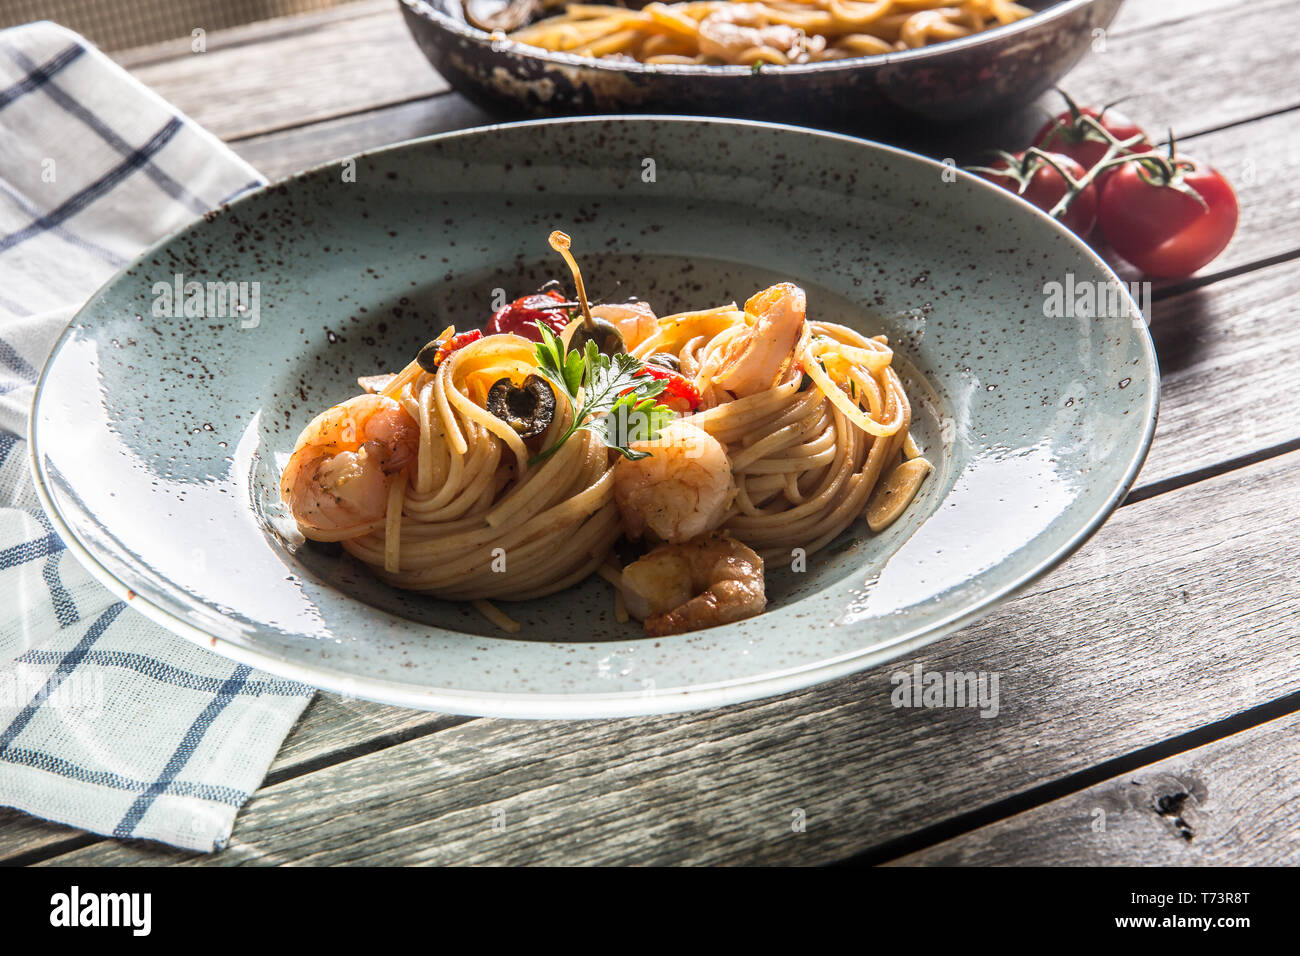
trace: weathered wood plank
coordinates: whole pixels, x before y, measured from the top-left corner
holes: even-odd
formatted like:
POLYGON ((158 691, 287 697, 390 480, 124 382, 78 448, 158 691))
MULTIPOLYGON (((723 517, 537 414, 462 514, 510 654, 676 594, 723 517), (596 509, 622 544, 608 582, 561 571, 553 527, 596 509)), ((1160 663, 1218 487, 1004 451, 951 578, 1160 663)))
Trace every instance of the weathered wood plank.
POLYGON ((207 51, 141 65, 130 72, 220 138, 244 136, 288 125, 296 125, 444 92, 450 87, 428 64, 403 24, 394 1, 384 13, 354 18, 329 20, 303 32, 272 36, 253 42, 223 45, 221 31, 208 36, 207 51))
MULTIPOLYGON (((1300 605, 1290 571, 1300 554, 1300 454, 1290 454, 1121 509, 1081 553, 985 621, 926 650, 915 659, 927 671, 996 673, 1000 684, 998 715, 984 720, 975 708, 895 708, 891 701, 897 664, 784 697, 693 715, 579 723, 478 720, 263 789, 241 814, 232 848, 198 863, 289 862, 334 863, 490 862, 648 863, 817 862, 834 860, 1166 739, 1300 689, 1294 619, 1300 605), (795 810, 805 814, 806 832, 792 829, 795 810)), ((179 860, 181 855, 151 847, 104 842, 57 857, 55 863, 119 864, 179 860)))
POLYGON ((321 692, 314 700, 287 738, 268 771, 268 779, 273 781, 294 776, 320 764, 391 745, 397 742, 457 725, 471 718, 397 708, 364 700, 321 692))
POLYGON ((1079 102, 1106 103, 1124 99, 1122 109, 1155 135, 1171 127, 1181 136, 1188 136, 1300 105, 1300 90, 1294 82, 1294 54, 1288 41, 1276 42, 1266 36, 1271 30, 1293 34, 1300 26, 1300 5, 1283 1, 1232 5, 1202 15, 1161 23, 1149 29, 1111 36, 1104 49, 1084 59, 1060 84, 1079 102), (1225 80, 1229 77, 1249 77, 1247 82, 1225 80))
POLYGON ((1300 862, 1300 737, 1300 715, 1292 714, 1100 783, 1079 792, 901 858, 890 865, 1058 865, 1083 866, 1294 865, 1300 862))
POLYGON ((268 178, 274 180, 333 159, 428 135, 494 123, 496 117, 457 94, 449 93, 362 114, 335 119, 232 142, 231 147, 268 178))
POLYGON ((1191 21, 1227 9, 1241 7, 1241 0, 1181 0, 1173 4, 1166 0, 1126 0, 1108 31, 1110 37, 1139 32, 1160 25, 1191 21))
POLYGON ((28 854, 53 854, 57 848, 72 842, 83 842, 94 837, 84 831, 43 820, 10 808, 0 808, 0 862, 25 859, 28 854))
POLYGON ((1287 393, 1300 360, 1300 328, 1282 318, 1300 313, 1300 290, 1295 263, 1284 263, 1228 279, 1154 304, 1152 327, 1162 374, 1162 406, 1153 447, 1134 489, 1139 494, 1170 480, 1300 439, 1300 406, 1277 398, 1287 393))
MULTIPOLYGON (((325 27, 332 27, 342 21, 365 17, 390 16, 394 0, 353 0, 347 3, 325 9, 255 21, 214 31, 209 29, 205 38, 209 48, 226 48, 257 43, 315 31, 325 27)), ((131 69, 172 59, 186 58, 193 53, 193 36, 184 36, 172 40, 112 51, 110 56, 124 68, 131 69)), ((1215 2, 1215 0, 1197 0, 1197 2, 1215 2)))

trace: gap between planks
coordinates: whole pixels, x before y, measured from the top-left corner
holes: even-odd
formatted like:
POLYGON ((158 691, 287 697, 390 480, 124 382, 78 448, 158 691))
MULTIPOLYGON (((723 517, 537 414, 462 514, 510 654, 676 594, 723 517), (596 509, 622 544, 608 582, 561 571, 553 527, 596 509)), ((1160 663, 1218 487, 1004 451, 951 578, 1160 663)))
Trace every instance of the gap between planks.
POLYGON ((1300 691, 1140 749, 957 816, 839 861, 837 865, 878 865, 893 862, 914 854, 924 856, 924 851, 991 825, 1007 822, 1014 817, 1065 799, 1117 778, 1140 770, 1300 712, 1300 691))
POLYGON ((1200 865, 1294 865, 1300 862, 1300 803, 1276 800, 1277 793, 1295 793, 1300 786, 1295 770, 1300 764, 1300 721, 1293 712, 1141 767, 1130 768, 1092 786, 890 861, 888 865, 1068 865, 1177 866, 1200 865), (1249 847, 1250 857, 1243 860, 1243 847, 1249 847))

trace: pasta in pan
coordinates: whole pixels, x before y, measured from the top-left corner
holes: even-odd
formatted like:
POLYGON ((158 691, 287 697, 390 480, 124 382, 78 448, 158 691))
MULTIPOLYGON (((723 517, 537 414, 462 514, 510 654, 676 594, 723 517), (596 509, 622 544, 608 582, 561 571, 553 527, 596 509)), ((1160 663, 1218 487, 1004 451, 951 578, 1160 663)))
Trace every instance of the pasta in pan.
POLYGON ((736 303, 658 318, 645 302, 590 306, 565 235, 556 232, 551 240, 571 264, 577 289, 576 303, 553 291, 525 297, 497 312, 485 333, 447 329, 398 374, 361 380, 367 391, 325 411, 304 429, 282 474, 281 492, 305 537, 337 542, 394 586, 476 603, 486 616, 508 630, 517 626, 490 602, 543 597, 599 573, 616 586, 617 613, 637 616, 650 634, 674 633, 742 619, 765 608, 764 561, 813 554, 863 516, 872 530, 882 530, 906 508, 931 467, 910 438, 911 408, 886 341, 834 323, 807 320, 804 290, 783 282, 736 303), (621 567, 614 555, 621 538, 638 543, 645 552, 621 567))
POLYGON ((548 50, 582 56, 625 58, 653 64, 787 65, 887 53, 956 39, 1028 17, 1035 11, 1009 0, 768 0, 757 2, 723 0, 690 0, 672 3, 653 2, 638 10, 602 4, 568 3, 562 14, 546 17, 507 34, 510 40, 548 50))

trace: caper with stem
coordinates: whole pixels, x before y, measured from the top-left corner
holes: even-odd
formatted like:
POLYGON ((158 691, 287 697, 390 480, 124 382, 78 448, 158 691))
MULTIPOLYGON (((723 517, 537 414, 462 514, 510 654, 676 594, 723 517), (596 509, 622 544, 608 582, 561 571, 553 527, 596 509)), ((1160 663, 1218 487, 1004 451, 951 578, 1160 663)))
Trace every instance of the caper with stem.
POLYGON ((592 316, 581 273, 570 249, 571 239, 566 233, 557 230, 551 233, 548 242, 562 256, 570 268, 574 278, 577 295, 583 318, 581 324, 575 328, 568 347, 581 353, 586 350, 587 341, 594 341, 601 354, 612 355, 627 352, 626 344, 621 333, 613 323, 592 316))

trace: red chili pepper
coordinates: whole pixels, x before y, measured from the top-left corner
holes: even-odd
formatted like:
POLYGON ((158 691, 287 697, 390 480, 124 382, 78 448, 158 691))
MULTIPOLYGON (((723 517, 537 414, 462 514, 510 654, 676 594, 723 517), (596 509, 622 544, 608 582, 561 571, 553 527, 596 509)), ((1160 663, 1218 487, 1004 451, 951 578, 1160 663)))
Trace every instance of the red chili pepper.
POLYGON ((552 289, 547 292, 524 296, 505 306, 495 313, 487 325, 487 334, 513 333, 537 342, 542 340, 536 324, 540 322, 549 328, 558 336, 571 321, 563 296, 552 289))
POLYGON ((665 382, 665 387, 656 400, 680 412, 694 411, 702 401, 701 394, 691 381, 675 371, 654 365, 645 365, 635 375, 648 377, 665 382))
POLYGON ((448 340, 440 344, 435 354, 435 364, 440 364, 450 354, 482 338, 484 333, 480 330, 472 330, 454 335, 448 340))

